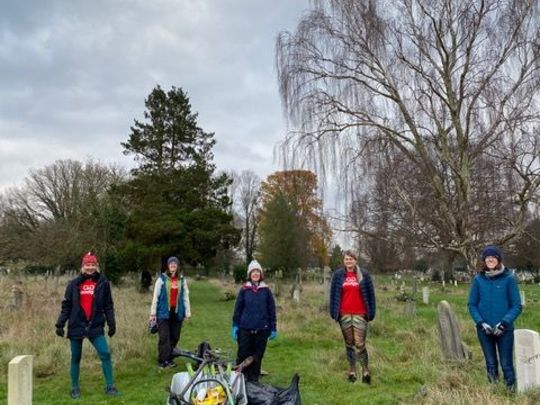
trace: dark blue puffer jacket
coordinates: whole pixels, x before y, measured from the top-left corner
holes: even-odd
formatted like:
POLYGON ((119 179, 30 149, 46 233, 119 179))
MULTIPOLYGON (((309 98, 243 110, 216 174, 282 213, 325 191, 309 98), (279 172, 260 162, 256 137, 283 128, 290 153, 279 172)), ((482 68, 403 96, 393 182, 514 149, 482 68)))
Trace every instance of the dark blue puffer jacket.
MULTIPOLYGON (((346 268, 339 268, 334 273, 332 279, 330 292, 329 307, 331 318, 337 321, 339 320, 339 313, 341 301, 342 286, 345 278, 346 268)), ((368 321, 370 321, 374 319, 376 311, 376 302, 373 283, 370 275, 366 270, 357 268, 357 273, 360 272, 362 277, 360 284, 360 291, 366 305, 368 321)))
POLYGON ((237 297, 233 317, 233 325, 241 329, 256 330, 267 330, 276 331, 276 313, 274 297, 270 289, 263 282, 258 288, 254 287, 249 283, 246 283, 240 290, 237 297))

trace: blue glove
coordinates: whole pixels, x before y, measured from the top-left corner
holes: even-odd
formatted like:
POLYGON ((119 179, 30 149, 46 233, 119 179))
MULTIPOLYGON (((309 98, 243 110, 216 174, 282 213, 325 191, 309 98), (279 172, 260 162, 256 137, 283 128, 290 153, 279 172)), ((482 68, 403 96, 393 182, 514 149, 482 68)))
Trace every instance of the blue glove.
POLYGON ((269 337, 270 340, 272 340, 276 339, 277 335, 277 331, 271 331, 271 333, 269 337))
POLYGON ((234 341, 237 341, 238 339, 238 327, 234 325, 233 325, 231 329, 231 336, 234 341))

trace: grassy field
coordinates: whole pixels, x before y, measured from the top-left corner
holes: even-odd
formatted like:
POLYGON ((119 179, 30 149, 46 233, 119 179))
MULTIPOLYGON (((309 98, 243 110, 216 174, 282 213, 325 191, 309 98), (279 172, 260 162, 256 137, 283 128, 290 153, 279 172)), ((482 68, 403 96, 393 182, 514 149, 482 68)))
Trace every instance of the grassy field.
MULTIPOLYGON (((496 404, 540 404, 540 391, 529 392, 525 395, 508 395, 502 386, 490 386, 486 381, 482 355, 466 306, 468 286, 448 287, 443 291, 439 285, 431 285, 431 304, 425 305, 418 301, 416 317, 405 317, 402 303, 396 300, 399 291, 386 279, 376 278, 378 312, 375 321, 370 324, 368 343, 373 380, 372 385, 351 384, 346 381, 346 365, 345 353, 339 328, 323 308, 324 294, 321 284, 309 284, 304 287, 303 302, 298 307, 284 297, 278 299, 278 340, 269 343, 263 367, 269 373, 262 382, 287 387, 293 374, 299 372, 303 403, 308 405, 347 404, 465 404, 481 403, 496 404), (450 364, 442 361, 438 344, 436 320, 436 304, 443 299, 447 300, 457 313, 461 323, 464 341, 473 348, 473 360, 464 364, 450 364)), ((146 322, 151 298, 150 294, 140 294, 128 283, 123 287, 114 289, 118 328, 117 335, 110 339, 117 385, 123 395, 113 399, 105 397, 99 360, 90 344, 85 343, 81 371, 81 404, 164 404, 173 373, 184 368, 182 361, 176 369, 159 371, 156 366, 156 336, 147 333, 146 322)), ((0 359, 4 365, 0 372, 0 402, 7 399, 7 363, 18 354, 34 354, 34 404, 64 404, 70 402, 68 369, 69 357, 68 341, 54 336, 54 325, 66 280, 61 280, 59 288, 50 282, 48 286, 40 279, 25 280, 24 288, 28 298, 19 313, 0 309, 0 359)), ((235 355, 235 344, 229 337, 233 301, 223 301, 224 291, 234 291, 238 287, 215 280, 190 282, 193 318, 183 329, 180 345, 183 349, 194 350, 200 341, 205 340, 231 358, 235 355)), ((527 297, 527 306, 515 325, 519 328, 540 329, 540 286, 522 285, 527 297)), ((0 302, 6 303, 13 281, 3 277, 0 281, 0 302)))

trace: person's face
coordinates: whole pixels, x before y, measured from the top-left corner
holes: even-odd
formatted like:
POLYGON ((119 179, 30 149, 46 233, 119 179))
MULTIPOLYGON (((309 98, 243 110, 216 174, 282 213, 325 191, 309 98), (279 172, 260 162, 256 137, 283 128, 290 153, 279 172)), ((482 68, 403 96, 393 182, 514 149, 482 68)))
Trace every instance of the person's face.
POLYGON ((82 266, 83 273, 90 274, 92 274, 96 272, 97 270, 97 263, 87 263, 82 266))
POLYGON ((344 264, 347 269, 351 269, 355 267, 357 263, 357 261, 355 258, 351 256, 345 255, 343 260, 344 262, 344 264))
POLYGON ((171 262, 168 266, 169 271, 171 275, 171 276, 175 276, 177 272, 178 268, 178 266, 176 262, 171 262))
POLYGON ((492 256, 487 256, 485 259, 485 263, 487 268, 491 270, 495 269, 498 264, 498 260, 496 257, 492 256))
POLYGON ((250 280, 254 282, 259 282, 261 279, 261 272, 258 270, 252 270, 250 273, 250 280))

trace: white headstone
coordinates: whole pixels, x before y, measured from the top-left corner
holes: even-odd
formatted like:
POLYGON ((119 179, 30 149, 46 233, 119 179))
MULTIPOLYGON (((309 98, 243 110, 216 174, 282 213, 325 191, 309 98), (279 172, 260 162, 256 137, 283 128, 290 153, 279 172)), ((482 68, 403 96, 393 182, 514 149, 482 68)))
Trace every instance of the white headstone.
POLYGON ((525 293, 524 291, 520 291, 521 305, 524 306, 526 305, 526 298, 525 293))
POLYGON ((522 392, 528 389, 535 388, 540 386, 540 336, 536 331, 525 329, 516 329, 514 332, 517 387, 518 392, 522 392))
POLYGON ((428 286, 422 288, 422 295, 423 303, 425 304, 429 304, 429 297, 430 291, 428 286))
POLYGON ((32 405, 32 378, 33 356, 29 355, 20 355, 22 356, 17 356, 10 361, 8 367, 8 405, 32 405))
POLYGON ((458 284, 457 280, 454 280, 454 286, 457 287, 458 285, 458 284))
POLYGON ((442 286, 444 289, 446 284, 444 278, 442 281, 442 286))

